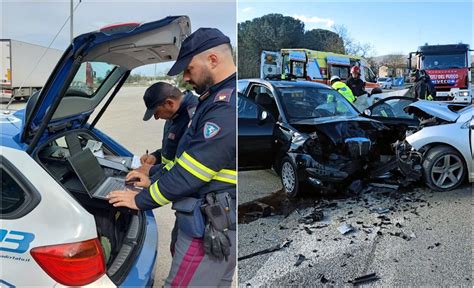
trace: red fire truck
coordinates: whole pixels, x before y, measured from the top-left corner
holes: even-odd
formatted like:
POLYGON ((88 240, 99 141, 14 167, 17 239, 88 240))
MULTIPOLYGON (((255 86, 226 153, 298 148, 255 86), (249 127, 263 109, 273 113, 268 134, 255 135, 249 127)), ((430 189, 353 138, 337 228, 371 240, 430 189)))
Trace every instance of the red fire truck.
POLYGON ((437 45, 428 45, 420 46, 416 52, 411 52, 409 56, 409 67, 411 67, 411 58, 414 53, 416 56, 416 68, 423 69, 427 72, 435 86, 436 90, 436 100, 463 103, 472 103, 472 89, 470 68, 470 50, 468 44, 459 44, 437 45))

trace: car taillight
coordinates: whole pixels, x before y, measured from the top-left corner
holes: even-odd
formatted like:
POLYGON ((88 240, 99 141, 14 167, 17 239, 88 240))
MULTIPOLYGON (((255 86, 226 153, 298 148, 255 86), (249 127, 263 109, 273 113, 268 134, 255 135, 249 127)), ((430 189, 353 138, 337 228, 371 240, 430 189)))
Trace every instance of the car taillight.
POLYGON ((100 278, 105 272, 105 262, 101 246, 98 239, 92 239, 86 241, 66 244, 46 246, 33 248, 30 253, 43 270, 56 281, 64 285, 86 285, 100 278))

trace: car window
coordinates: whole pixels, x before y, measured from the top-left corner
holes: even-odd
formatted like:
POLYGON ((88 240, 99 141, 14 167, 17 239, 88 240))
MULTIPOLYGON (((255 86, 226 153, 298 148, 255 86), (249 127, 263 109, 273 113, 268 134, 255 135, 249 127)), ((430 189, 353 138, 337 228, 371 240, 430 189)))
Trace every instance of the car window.
POLYGON ((87 97, 88 98, 92 97, 96 91, 108 76, 115 67, 115 66, 107 63, 101 62, 83 62, 80 67, 72 81, 66 93, 71 96, 87 97))
POLYGON ((249 81, 241 80, 238 81, 237 91, 240 93, 244 93, 249 84, 249 81))
POLYGON ((20 208, 25 201, 25 192, 15 180, 3 169, 5 168, 0 168, 1 172, 0 177, 1 175, 1 195, 0 214, 4 215, 5 214, 9 214, 20 208))
POLYGON ((238 100, 238 118, 241 119, 257 119, 258 117, 258 110, 257 105, 247 98, 240 94, 239 93, 238 100))
POLYGON ((365 78, 366 82, 376 82, 375 80, 375 76, 373 72, 367 67, 363 67, 365 75, 365 78))
POLYGON ((331 76, 338 76, 343 80, 345 80, 349 78, 349 67, 347 66, 339 66, 331 65, 330 70, 331 76))
POLYGON ((270 89, 262 85, 254 84, 250 89, 248 96, 248 98, 253 100, 256 104, 266 111, 270 113, 275 119, 279 119, 279 111, 275 99, 274 95, 270 89))
POLYGON ((387 118, 396 118, 411 119, 415 119, 416 116, 407 114, 403 109, 414 101, 407 99, 390 99, 386 101, 381 101, 377 103, 372 107, 371 116, 387 118))
POLYGON ((320 118, 338 116, 355 116, 359 114, 340 93, 332 89, 308 87, 284 87, 279 89, 285 113, 289 120, 295 120, 311 118, 320 118))

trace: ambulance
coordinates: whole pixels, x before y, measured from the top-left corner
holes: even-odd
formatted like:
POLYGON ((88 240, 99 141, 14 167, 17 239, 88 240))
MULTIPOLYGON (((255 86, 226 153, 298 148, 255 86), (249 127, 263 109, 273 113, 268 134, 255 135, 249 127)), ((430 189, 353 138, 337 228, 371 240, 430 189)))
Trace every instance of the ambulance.
POLYGON ((373 88, 379 88, 375 75, 369 67, 366 59, 356 56, 311 50, 307 49, 282 49, 278 52, 272 51, 262 51, 261 56, 260 78, 264 79, 269 78, 278 78, 295 77, 293 78, 317 82, 330 85, 330 78, 336 75, 340 77, 342 81, 346 81, 350 76, 350 70, 352 66, 359 66, 361 73, 361 79, 366 82, 366 91, 370 93, 373 88))

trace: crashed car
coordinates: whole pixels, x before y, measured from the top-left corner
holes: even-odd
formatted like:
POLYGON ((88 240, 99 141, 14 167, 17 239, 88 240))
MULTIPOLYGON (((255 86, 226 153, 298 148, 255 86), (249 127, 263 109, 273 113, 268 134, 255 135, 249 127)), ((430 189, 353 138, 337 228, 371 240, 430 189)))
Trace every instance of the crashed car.
POLYGON ((474 182, 474 169, 473 165, 474 153, 474 109, 473 105, 464 105, 430 101, 414 101, 404 109, 407 115, 415 115, 420 121, 415 133, 407 136, 404 142, 399 145, 405 146, 405 150, 417 151, 422 154, 423 179, 427 186, 436 191, 448 191, 459 187, 467 175, 469 182, 474 182))
POLYGON ((71 164, 72 156, 94 148, 100 142, 102 156, 97 156, 99 174, 124 178, 128 170, 124 165, 134 155, 128 150, 95 127, 103 114, 117 95, 132 69, 143 65, 176 60, 182 42, 190 32, 190 22, 188 16, 171 16, 160 20, 143 24, 133 23, 114 25, 76 37, 64 53, 41 91, 30 98, 25 109, 14 111, 0 111, 0 164, 2 188, 0 213, 2 221, 0 233, 0 253, 2 258, 1 283, 7 287, 22 287, 35 285, 40 287, 93 285, 100 286, 148 287, 153 285, 153 275, 157 254, 158 235, 156 221, 151 211, 133 211, 114 207, 105 200, 91 197, 88 191, 101 183, 88 187, 71 164))
POLYGON ((269 81, 258 79, 239 80, 238 110, 239 126, 239 170, 266 169, 272 167, 280 174, 284 190, 292 197, 296 196, 303 186, 309 185, 322 189, 337 190, 342 184, 346 186, 356 179, 371 177, 385 177, 388 170, 396 164, 395 152, 391 145, 404 139, 407 130, 418 126, 418 121, 415 116, 408 115, 405 119, 394 119, 385 116, 404 114, 403 108, 412 102, 412 98, 398 97, 379 101, 369 108, 371 115, 362 115, 341 95, 329 86, 307 81, 269 81))

